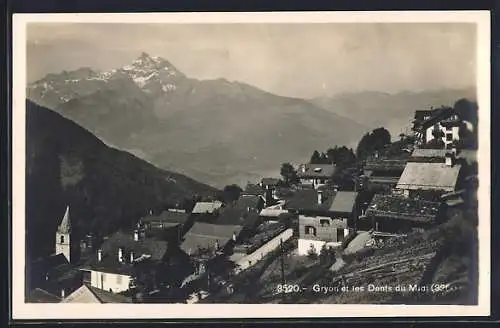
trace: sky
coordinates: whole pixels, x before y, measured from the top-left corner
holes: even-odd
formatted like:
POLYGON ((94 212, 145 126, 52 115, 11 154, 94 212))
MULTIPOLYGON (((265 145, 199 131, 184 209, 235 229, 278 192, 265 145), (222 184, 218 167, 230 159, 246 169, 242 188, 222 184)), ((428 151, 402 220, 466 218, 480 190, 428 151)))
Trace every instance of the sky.
POLYGON ((189 77, 200 79, 226 78, 231 81, 244 82, 279 95, 304 98, 327 96, 348 92, 375 91, 394 93, 405 90, 416 91, 446 88, 460 88, 474 86, 476 82, 476 24, 466 23, 330 23, 286 24, 280 23, 200 24, 54 23, 29 23, 27 31, 27 78, 29 83, 48 74, 85 67, 102 70, 120 67, 129 63, 143 52, 164 58, 189 77))

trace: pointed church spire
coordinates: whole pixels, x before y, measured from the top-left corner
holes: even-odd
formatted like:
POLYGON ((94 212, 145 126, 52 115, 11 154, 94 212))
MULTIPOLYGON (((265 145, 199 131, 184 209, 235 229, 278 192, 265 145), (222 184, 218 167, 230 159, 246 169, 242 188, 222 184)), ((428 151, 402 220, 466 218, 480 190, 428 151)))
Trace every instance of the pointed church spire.
POLYGON ((58 232, 61 233, 69 233, 71 230, 71 225, 69 211, 69 204, 66 208, 66 210, 63 218, 58 228, 58 232))

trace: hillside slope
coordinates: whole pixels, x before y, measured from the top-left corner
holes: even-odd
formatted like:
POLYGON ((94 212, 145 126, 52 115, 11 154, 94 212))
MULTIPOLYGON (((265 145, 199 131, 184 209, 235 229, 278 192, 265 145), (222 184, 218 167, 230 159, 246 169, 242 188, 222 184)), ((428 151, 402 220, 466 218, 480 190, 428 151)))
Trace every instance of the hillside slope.
POLYGON ((43 104, 81 125, 109 144, 130 152, 162 168, 184 173, 200 181, 220 187, 233 183, 242 184, 268 174, 278 175, 281 163, 287 161, 300 161, 308 159, 312 150, 346 144, 352 147, 369 128, 318 107, 305 100, 278 96, 246 84, 222 79, 200 81, 186 76, 165 59, 143 54, 129 65, 103 73, 81 69, 76 71, 50 75, 29 85, 27 90, 29 98, 39 104, 43 104))
POLYGON ((44 255, 52 252, 54 233, 67 205, 71 208, 70 214, 78 231, 85 233, 91 231, 99 235, 105 234, 121 226, 130 225, 149 210, 159 209, 167 205, 192 198, 194 194, 205 195, 215 193, 215 189, 180 174, 164 171, 126 152, 111 148, 83 128, 48 109, 27 101, 26 197, 27 248, 29 257, 44 255))

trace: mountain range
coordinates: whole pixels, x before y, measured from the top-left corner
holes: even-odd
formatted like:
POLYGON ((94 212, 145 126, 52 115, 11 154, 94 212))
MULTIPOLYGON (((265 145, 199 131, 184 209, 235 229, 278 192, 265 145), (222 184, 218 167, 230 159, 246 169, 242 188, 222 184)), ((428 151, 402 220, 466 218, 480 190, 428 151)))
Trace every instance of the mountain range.
POLYGON ((67 206, 69 206, 72 224, 79 233, 93 232, 97 235, 105 235, 121 227, 129 226, 151 210, 158 211, 172 205, 193 199, 194 196, 202 196, 214 195, 218 190, 179 174, 162 170, 126 152, 106 146, 102 141, 77 124, 48 109, 27 101, 26 197, 27 251, 29 257, 33 258, 50 254, 54 243, 54 234, 67 206))
POLYGON ((453 107, 455 102, 460 99, 465 98, 472 101, 476 100, 476 89, 472 87, 460 89, 447 89, 420 91, 416 92, 405 91, 392 94, 381 92, 370 91, 351 93, 345 93, 330 97, 319 97, 308 100, 316 105, 324 109, 342 116, 347 117, 363 125, 371 127, 385 127, 391 134, 392 138, 398 138, 398 135, 411 127, 411 123, 416 109, 428 109, 432 107, 448 106, 453 107))
POLYGON ((27 94, 29 99, 53 110, 81 125, 97 136, 107 144, 130 152, 162 168, 182 173, 208 184, 218 187, 234 183, 243 184, 267 175, 278 176, 281 162, 307 160, 315 148, 323 149, 344 144, 354 146, 368 128, 354 121, 323 109, 303 99, 278 96, 244 83, 228 81, 224 79, 208 80, 197 80, 186 76, 165 59, 143 53, 129 65, 104 72, 98 72, 88 68, 81 68, 75 71, 52 74, 28 85, 27 94))
POLYGON ((383 125, 395 136, 399 135, 401 128, 408 125, 416 109, 452 104, 455 100, 473 95, 475 90, 445 90, 387 94, 376 92, 363 92, 311 99, 303 99, 279 96, 244 83, 224 79, 198 80, 187 76, 165 59, 143 53, 128 65, 107 71, 101 72, 86 67, 49 75, 26 86, 28 98, 59 113, 84 127, 109 145, 129 152, 161 168, 181 173, 221 189, 224 185, 236 183, 242 185, 265 176, 278 176, 281 163, 307 161, 314 150, 325 150, 330 147, 345 145, 354 149, 364 133, 383 125))

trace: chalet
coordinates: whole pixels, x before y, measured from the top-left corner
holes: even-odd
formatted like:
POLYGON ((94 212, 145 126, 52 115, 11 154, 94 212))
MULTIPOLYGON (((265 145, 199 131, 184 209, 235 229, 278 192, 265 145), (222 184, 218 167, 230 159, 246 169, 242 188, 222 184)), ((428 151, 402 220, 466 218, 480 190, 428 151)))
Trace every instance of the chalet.
POLYGON ((92 286, 87 284, 83 284, 82 286, 66 297, 59 303, 94 303, 98 304, 109 303, 132 303, 131 298, 122 295, 109 292, 92 286))
POLYGON ((366 162, 363 169, 363 174, 361 178, 368 182, 366 188, 373 191, 390 190, 395 187, 399 179, 405 168, 407 160, 401 159, 373 159, 366 162))
POLYGON ((300 255, 305 255, 312 250, 318 253, 323 245, 332 246, 339 246, 349 233, 356 219, 358 192, 339 191, 335 192, 315 190, 299 190, 290 201, 286 204, 286 208, 291 212, 299 215, 299 232, 298 251, 300 255))
POLYGON ((447 153, 445 159, 445 163, 408 162, 396 186, 396 192, 402 193, 405 197, 417 195, 422 196, 422 193, 428 192, 436 194, 441 194, 455 191, 458 185, 461 165, 455 163, 455 156, 451 153, 447 153))
POLYGON ((193 260, 195 268, 195 275, 203 274, 206 270, 206 266, 209 261, 217 257, 226 253, 237 240, 243 227, 239 225, 228 225, 214 224, 202 222, 195 222, 191 228, 186 234, 183 241, 179 247, 193 260))
POLYGON ((466 124, 462 121, 454 109, 450 107, 442 107, 432 111, 431 116, 425 116, 423 120, 415 120, 414 123, 413 130, 415 134, 417 146, 418 145, 429 143, 431 140, 435 139, 435 135, 441 134, 442 141, 447 148, 452 142, 460 140, 460 133, 461 129, 466 128, 466 124))
POLYGON ((182 210, 169 209, 169 210, 164 211, 158 215, 149 215, 141 218, 140 222, 144 227, 147 238, 148 237, 158 236, 163 238, 168 241, 178 244, 181 240, 183 235, 189 228, 192 223, 192 218, 189 213, 182 210))
POLYGON ((318 187, 326 185, 330 181, 332 180, 336 171, 336 166, 333 164, 301 164, 297 171, 297 175, 302 185, 309 185, 317 189, 318 187))
POLYGON ((134 266, 141 263, 160 263, 166 260, 168 245, 167 241, 152 238, 148 238, 137 230, 132 234, 120 230, 105 240, 97 252, 96 256, 90 259, 81 270, 83 273, 83 281, 93 287, 116 293, 128 291, 133 281, 134 271, 134 266))
POLYGON ((372 229, 377 232, 394 233, 405 233, 415 229, 426 229, 441 221, 444 208, 440 202, 434 202, 391 195, 384 195, 376 194, 366 212, 365 216, 361 217, 358 223, 358 229, 367 231, 372 229))

